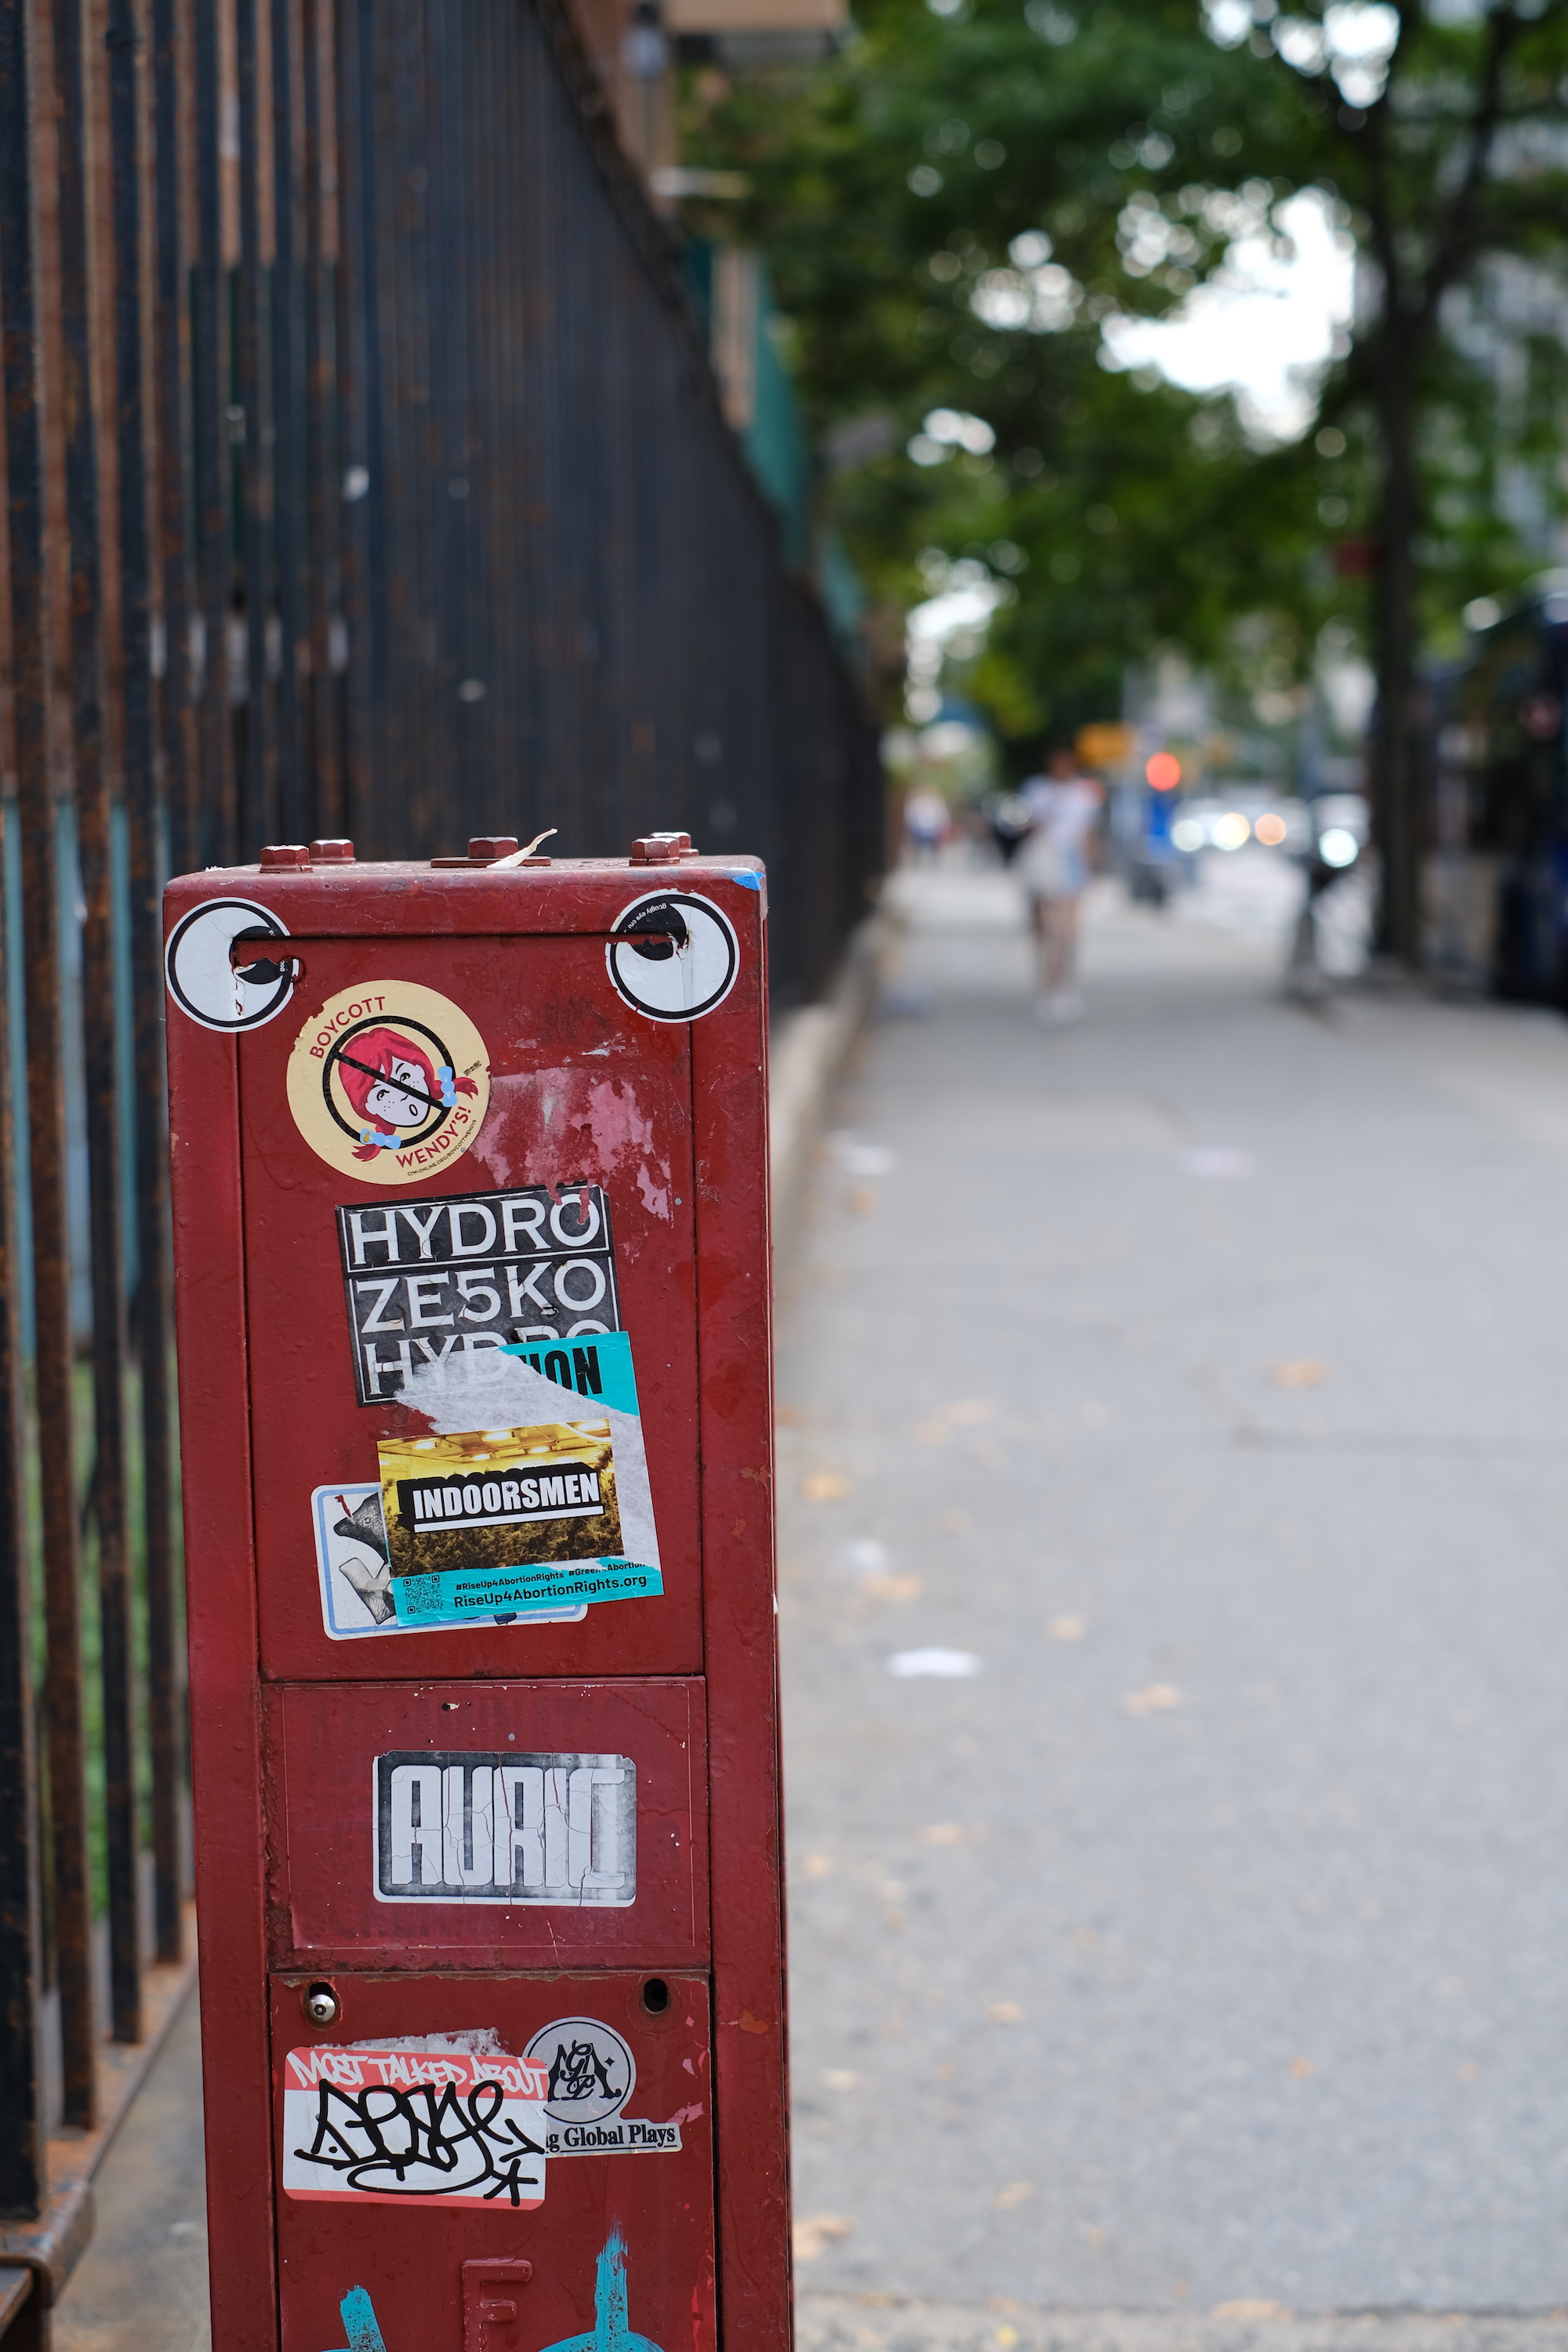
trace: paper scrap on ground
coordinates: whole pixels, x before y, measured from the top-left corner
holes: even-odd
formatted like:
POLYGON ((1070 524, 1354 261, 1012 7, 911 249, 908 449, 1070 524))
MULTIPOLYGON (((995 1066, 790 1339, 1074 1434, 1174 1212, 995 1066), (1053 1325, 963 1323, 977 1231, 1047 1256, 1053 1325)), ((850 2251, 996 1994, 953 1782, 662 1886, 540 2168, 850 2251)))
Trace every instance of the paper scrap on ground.
POLYGON ((895 1652, 887 1659, 887 1672, 895 1678, 966 1678, 977 1675, 983 1671, 982 1660, 971 1652, 938 1647, 895 1652))

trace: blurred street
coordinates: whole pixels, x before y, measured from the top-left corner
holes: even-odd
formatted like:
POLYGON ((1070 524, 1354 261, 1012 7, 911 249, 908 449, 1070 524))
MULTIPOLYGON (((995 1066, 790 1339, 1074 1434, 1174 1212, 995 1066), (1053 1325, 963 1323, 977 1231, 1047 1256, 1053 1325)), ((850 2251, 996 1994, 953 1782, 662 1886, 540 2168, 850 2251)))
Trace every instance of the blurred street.
POLYGON ((1552 1013, 1353 992, 1317 1017, 1279 1002, 1280 922, 1226 920, 1224 903, 1153 914, 1098 883, 1088 906, 1082 1026, 1044 1033, 1031 1024, 1026 943, 1002 876, 926 868, 890 886, 910 925, 886 1001, 843 1089, 783 1309, 779 1388, 798 2277, 817 2342, 890 2344, 877 2299, 1230 2313, 1235 2321, 1355 2308, 1527 2313, 1568 2302, 1564 1834, 1568 1830, 1568 1517, 1560 1475, 1567 1340, 1555 1274, 1568 1158, 1568 1028, 1552 1013))

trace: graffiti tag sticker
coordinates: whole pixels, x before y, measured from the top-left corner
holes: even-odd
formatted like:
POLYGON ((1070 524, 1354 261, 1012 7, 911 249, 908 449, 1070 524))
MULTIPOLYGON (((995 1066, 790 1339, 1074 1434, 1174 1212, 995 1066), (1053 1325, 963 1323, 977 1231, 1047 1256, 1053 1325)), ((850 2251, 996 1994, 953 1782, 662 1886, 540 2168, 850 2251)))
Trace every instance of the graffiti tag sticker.
POLYGON ((705 897, 672 890, 646 895, 628 905, 616 919, 605 950, 609 977, 625 1002, 647 1017, 662 1022, 689 1022, 713 1011, 731 991, 739 970, 739 949, 735 930, 722 909, 705 897))
POLYGON ((544 2202, 547 2070, 500 2050, 493 2031, 368 2044, 291 2049, 283 2065, 283 2186, 286 2196, 304 2201, 349 2199, 363 2203, 437 2203, 447 2207, 531 2210, 544 2202))
POLYGON ((636 1898, 636 1764, 629 1757, 593 1753, 535 1754, 510 1748, 500 1752, 392 1751, 374 1759, 374 1893, 379 1901, 622 1907, 636 1898))
POLYGON ((686 2110, 665 2124, 632 2118, 623 2114, 636 2084, 635 2059, 626 2040, 602 2021, 574 2016, 552 2021, 531 2038, 524 2056, 529 2063, 544 2074, 545 2147, 550 2156, 680 2152, 682 2122, 700 2110, 686 2110))
POLYGON ((478 1031, 458 1006, 437 992, 405 981, 373 982, 332 996, 303 1026, 290 1053, 287 1086, 289 1107, 300 1132, 313 1151, 336 1171, 370 1184, 398 1185, 425 1181, 461 1157, 479 1134, 489 1102, 489 1055, 478 1031))
POLYGON ((205 901, 184 915, 170 935, 165 954, 165 971, 170 994, 180 1010, 203 1027, 231 1034, 261 1026, 281 1011, 293 992, 296 967, 291 956, 278 956, 269 943, 288 938, 287 929, 273 911, 252 902, 226 898, 205 901), (231 951, 237 940, 246 940, 247 954, 237 965, 231 951))

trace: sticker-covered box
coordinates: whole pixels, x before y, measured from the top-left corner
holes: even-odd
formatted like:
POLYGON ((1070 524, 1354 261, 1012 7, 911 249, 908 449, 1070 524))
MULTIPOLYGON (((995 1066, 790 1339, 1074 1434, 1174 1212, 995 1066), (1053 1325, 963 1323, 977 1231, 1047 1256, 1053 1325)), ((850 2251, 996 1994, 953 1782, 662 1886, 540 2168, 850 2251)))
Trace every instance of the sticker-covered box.
POLYGON ((341 842, 267 853, 261 866, 182 877, 167 892, 169 1047, 215 2345, 301 2352, 559 2352, 603 2344, 783 2347, 789 2329, 766 1197, 765 882, 753 860, 701 860, 677 836, 651 836, 630 861, 509 861, 501 843, 432 865, 361 864, 341 842))

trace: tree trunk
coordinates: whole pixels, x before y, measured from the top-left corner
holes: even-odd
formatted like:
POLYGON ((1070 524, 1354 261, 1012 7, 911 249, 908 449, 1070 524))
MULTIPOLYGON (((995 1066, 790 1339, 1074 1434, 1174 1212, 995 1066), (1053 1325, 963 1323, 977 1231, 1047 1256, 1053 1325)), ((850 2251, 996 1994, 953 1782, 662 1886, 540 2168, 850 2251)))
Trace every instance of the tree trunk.
POLYGON ((1377 381, 1377 419, 1383 447, 1383 490, 1375 595, 1377 698, 1372 748, 1372 777, 1374 830, 1382 864, 1382 889, 1376 932, 1377 951, 1410 970, 1418 968, 1421 957, 1420 858, 1423 828, 1417 801, 1418 767, 1414 739, 1415 673, 1415 537, 1418 515, 1412 389, 1415 355, 1394 319, 1388 320, 1377 381))

